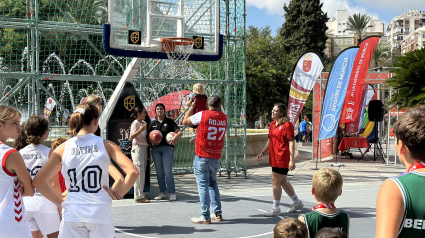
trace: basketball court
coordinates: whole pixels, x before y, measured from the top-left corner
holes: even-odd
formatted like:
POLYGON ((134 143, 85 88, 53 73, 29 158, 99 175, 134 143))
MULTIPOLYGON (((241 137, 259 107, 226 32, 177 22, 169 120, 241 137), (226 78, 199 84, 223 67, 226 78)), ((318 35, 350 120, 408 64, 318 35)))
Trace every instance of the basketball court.
MULTIPOLYGON (((316 166, 308 160, 297 160, 297 168, 289 178, 297 194, 305 206, 301 212, 288 214, 284 212, 292 202, 290 198, 283 194, 281 201, 282 213, 280 217, 266 218, 262 214, 272 206, 272 194, 270 178, 271 169, 267 166, 249 168, 247 180, 241 175, 237 177, 233 176, 229 179, 222 177, 217 178, 222 200, 223 222, 212 221, 211 225, 193 224, 189 219, 200 214, 200 206, 195 177, 191 174, 175 176, 176 183, 177 201, 173 202, 165 201, 153 201, 147 204, 135 204, 133 199, 127 198, 122 201, 114 201, 112 209, 114 216, 114 225, 116 229, 116 237, 272 237, 272 232, 275 225, 280 219, 287 217, 296 217, 300 214, 307 212, 316 204, 311 193, 311 179, 316 170, 310 170, 316 166)), ((343 192, 336 202, 337 207, 348 212, 350 216, 350 237, 359 238, 374 236, 376 215, 375 211, 377 194, 381 184, 386 178, 394 176, 404 172, 404 166, 386 166, 380 161, 364 161, 356 162, 361 153, 354 153, 355 158, 341 160, 345 167, 335 168, 342 174, 344 181, 343 192)), ((155 177, 151 177, 151 191, 148 195, 152 198, 159 193, 155 177)), ((311 147, 305 147, 299 146, 303 158, 309 158, 311 147)), ((319 168, 330 166, 334 160, 318 164, 319 168)))

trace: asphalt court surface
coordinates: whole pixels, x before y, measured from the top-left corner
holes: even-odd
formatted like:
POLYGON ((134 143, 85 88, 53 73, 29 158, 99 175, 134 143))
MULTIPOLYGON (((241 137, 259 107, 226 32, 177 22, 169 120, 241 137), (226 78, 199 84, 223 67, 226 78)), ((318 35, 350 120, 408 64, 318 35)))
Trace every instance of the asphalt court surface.
MULTIPOLYGON (((177 198, 175 202, 153 200, 147 204, 136 204, 130 197, 120 201, 114 201, 112 207, 116 237, 247 237, 272 237, 273 228, 278 221, 286 217, 297 217, 301 214, 309 211, 315 204, 314 198, 311 194, 311 179, 316 170, 312 170, 316 165, 306 160, 298 160, 296 170, 291 172, 288 177, 298 196, 304 202, 304 208, 297 213, 285 213, 292 203, 290 198, 283 192, 281 203, 282 216, 269 218, 263 216, 264 212, 272 207, 272 192, 270 178, 271 168, 267 166, 249 168, 247 179, 242 176, 218 177, 218 183, 221 195, 224 221, 220 222, 212 221, 212 224, 193 224, 189 218, 200 215, 200 206, 196 182, 194 175, 175 175, 177 198)), ((344 181, 343 192, 335 204, 338 208, 347 212, 350 217, 350 237, 374 237, 375 232, 376 200, 380 184, 386 179, 404 172, 404 166, 384 166, 381 161, 360 161, 347 159, 342 161, 345 167, 334 167, 342 174, 344 181)), ((151 190, 148 194, 152 199, 159 193, 155 175, 151 179, 151 190)), ((318 164, 318 168, 329 167, 335 161, 329 161, 318 164)), ((304 149, 308 152, 308 148, 300 148, 300 152, 304 149)), ((355 154, 355 158, 360 155, 355 154)))

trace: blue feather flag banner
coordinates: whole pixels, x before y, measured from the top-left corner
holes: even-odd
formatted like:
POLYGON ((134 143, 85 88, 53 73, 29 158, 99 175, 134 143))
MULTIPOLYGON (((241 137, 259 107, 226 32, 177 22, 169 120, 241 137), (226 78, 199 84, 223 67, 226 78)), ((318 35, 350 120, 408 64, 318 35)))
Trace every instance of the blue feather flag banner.
POLYGON ((329 76, 325 93, 322 110, 318 139, 321 140, 333 137, 336 133, 340 118, 342 109, 346 94, 353 66, 359 47, 350 47, 341 52, 335 61, 329 76))

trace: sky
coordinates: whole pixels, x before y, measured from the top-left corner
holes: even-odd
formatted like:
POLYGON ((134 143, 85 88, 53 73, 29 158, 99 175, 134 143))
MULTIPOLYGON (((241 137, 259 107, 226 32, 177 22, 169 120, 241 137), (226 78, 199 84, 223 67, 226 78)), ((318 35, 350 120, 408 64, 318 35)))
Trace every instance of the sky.
MULTIPOLYGON (((327 13, 329 17, 333 17, 337 10, 343 10, 347 9, 349 15, 356 13, 366 13, 374 19, 379 19, 387 26, 395 16, 400 16, 403 12, 407 12, 412 9, 418 9, 425 12, 425 0, 320 0, 324 3, 323 7, 323 11, 327 13)), ((263 27, 268 26, 272 29, 273 35, 275 35, 277 29, 282 26, 285 20, 283 16, 284 14, 283 5, 284 3, 288 4, 291 0, 246 0, 247 16, 247 26, 263 27)))

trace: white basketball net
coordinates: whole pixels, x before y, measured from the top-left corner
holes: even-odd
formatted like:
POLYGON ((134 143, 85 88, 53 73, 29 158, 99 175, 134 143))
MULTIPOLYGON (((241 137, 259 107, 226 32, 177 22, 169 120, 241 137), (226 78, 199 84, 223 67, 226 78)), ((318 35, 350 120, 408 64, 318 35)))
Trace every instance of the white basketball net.
POLYGON ((165 38, 163 42, 162 41, 163 48, 169 60, 168 64, 166 66, 168 73, 169 77, 183 77, 186 75, 188 67, 188 59, 192 52, 194 40, 187 38, 179 38, 169 39, 165 38))

